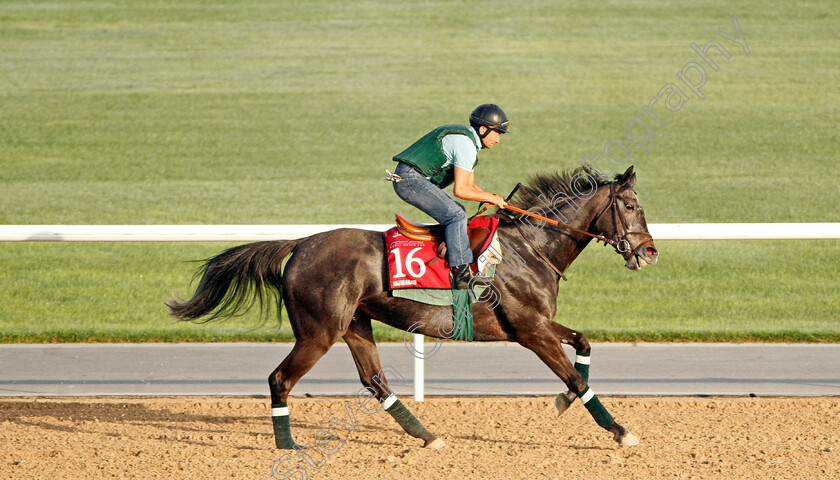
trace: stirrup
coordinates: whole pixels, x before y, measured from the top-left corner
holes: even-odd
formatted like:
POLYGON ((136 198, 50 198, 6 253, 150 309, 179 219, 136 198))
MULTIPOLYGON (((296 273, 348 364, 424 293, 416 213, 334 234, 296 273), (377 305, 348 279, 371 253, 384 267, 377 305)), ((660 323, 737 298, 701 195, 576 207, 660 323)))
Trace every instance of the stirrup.
POLYGON ((452 277, 452 288, 460 290, 468 289, 470 286, 470 281, 475 275, 472 271, 469 264, 451 267, 452 277))

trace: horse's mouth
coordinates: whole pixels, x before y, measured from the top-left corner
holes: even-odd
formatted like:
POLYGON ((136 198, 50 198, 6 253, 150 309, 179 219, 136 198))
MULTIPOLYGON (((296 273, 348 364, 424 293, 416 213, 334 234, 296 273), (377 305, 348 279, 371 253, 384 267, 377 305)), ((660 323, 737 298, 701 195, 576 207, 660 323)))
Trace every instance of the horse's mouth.
POLYGON ((636 271, 647 265, 656 263, 658 259, 658 251, 651 243, 646 245, 642 245, 633 250, 629 251, 625 254, 626 262, 625 266, 629 269, 636 271))

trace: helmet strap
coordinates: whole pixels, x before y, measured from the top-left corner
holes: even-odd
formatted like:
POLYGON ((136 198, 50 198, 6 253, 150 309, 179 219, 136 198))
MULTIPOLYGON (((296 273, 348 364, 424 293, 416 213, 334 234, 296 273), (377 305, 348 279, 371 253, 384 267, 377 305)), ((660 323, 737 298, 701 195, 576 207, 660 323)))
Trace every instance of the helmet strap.
MULTIPOLYGON (((480 139, 481 140, 482 140, 481 144, 481 148, 483 149, 488 148, 484 145, 483 141, 489 134, 492 131, 499 131, 487 126, 484 126, 486 130, 485 130, 484 134, 480 134, 476 128, 476 134, 477 132, 480 139)), ((503 132, 499 132, 500 134, 503 132)))

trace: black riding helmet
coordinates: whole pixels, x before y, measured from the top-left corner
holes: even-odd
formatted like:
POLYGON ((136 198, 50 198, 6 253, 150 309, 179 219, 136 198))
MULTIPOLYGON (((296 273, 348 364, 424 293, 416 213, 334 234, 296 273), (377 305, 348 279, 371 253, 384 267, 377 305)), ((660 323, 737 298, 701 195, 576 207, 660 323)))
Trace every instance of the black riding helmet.
POLYGON ((488 127, 489 130, 480 136, 482 138, 488 134, 490 130, 494 130, 500 133, 509 133, 509 122, 507 117, 503 111, 498 105, 492 104, 482 104, 474 109, 469 118, 471 126, 477 131, 480 126, 488 127))

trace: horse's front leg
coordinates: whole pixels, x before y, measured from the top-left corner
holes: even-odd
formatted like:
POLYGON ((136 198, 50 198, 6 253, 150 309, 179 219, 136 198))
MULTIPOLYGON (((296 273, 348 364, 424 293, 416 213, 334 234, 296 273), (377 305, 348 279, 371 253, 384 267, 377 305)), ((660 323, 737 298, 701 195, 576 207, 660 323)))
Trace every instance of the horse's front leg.
MULTIPOLYGON (((574 366, 575 370, 579 373, 584 381, 588 384, 590 361, 591 347, 585 335, 561 325, 553 323, 553 328, 559 336, 561 341, 572 346, 575 350, 576 354, 574 366)), ((555 410, 556 416, 559 416, 567 410, 578 396, 572 390, 567 392, 558 394, 555 400, 555 410)))
MULTIPOLYGON (((622 445, 629 446, 636 445, 640 442, 637 437, 615 421, 589 386, 581 371, 588 377, 588 364, 581 364, 581 370, 575 368, 579 362, 574 367, 562 348, 563 343, 575 344, 574 335, 563 336, 572 331, 554 322, 546 322, 548 328, 544 329, 539 328, 520 336, 519 343, 533 351, 566 384, 570 391, 580 398, 585 407, 599 426, 613 433, 615 441, 622 445)), ((588 343, 584 338, 581 346, 585 343, 588 348, 588 343)))

